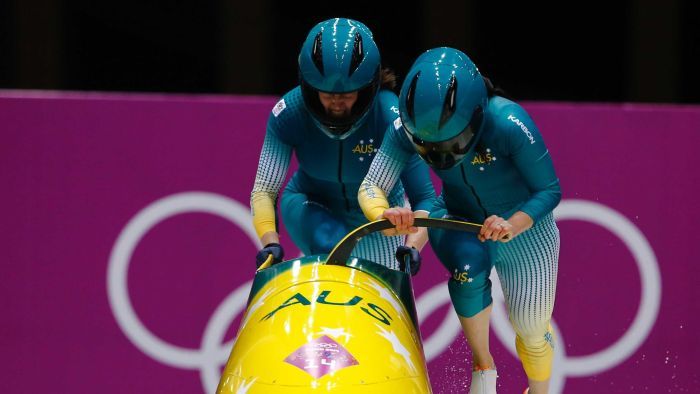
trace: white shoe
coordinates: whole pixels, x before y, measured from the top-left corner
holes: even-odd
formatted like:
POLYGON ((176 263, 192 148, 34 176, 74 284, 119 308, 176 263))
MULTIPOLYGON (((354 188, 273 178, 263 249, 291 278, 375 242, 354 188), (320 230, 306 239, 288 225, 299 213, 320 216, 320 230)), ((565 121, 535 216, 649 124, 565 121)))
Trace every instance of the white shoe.
POLYGON ((497 370, 493 369, 483 370, 473 371, 472 376, 470 389, 469 394, 497 394, 496 388, 497 386, 496 381, 498 376, 497 374, 497 370))

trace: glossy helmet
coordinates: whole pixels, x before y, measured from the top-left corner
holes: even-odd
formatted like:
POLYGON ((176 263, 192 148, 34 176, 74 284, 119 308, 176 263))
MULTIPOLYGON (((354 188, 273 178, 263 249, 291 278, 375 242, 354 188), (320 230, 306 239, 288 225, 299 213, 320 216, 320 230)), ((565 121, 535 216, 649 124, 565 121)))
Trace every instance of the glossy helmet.
POLYGON ((317 24, 309 33, 303 45, 298 59, 300 82, 304 103, 317 126, 332 139, 344 139, 361 126, 374 102, 380 85, 380 54, 369 29, 363 24, 354 20, 342 18, 335 18, 317 24), (335 93, 345 93, 358 91, 358 97, 351 110, 350 115, 343 118, 333 117, 327 114, 319 99, 318 92, 335 93))
POLYGON ((400 114, 404 128, 416 151, 432 167, 438 169, 449 169, 459 164, 476 141, 483 122, 483 112, 487 104, 487 92, 483 79, 474 63, 461 51, 446 46, 425 51, 415 62, 409 71, 401 89, 399 101, 400 114))

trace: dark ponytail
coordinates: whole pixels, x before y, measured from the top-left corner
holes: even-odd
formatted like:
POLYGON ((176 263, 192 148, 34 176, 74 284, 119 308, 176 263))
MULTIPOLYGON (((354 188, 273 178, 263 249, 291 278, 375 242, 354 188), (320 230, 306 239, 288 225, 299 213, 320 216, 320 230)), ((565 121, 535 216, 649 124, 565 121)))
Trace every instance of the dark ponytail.
POLYGON ((397 77, 392 69, 388 68, 382 68, 380 71, 380 89, 387 89, 396 92, 397 84, 397 77))
POLYGON ((498 96, 503 97, 508 99, 512 99, 511 98, 503 89, 498 86, 494 85, 494 83, 487 77, 482 75, 482 77, 486 86, 488 97, 490 98, 494 96, 498 96))

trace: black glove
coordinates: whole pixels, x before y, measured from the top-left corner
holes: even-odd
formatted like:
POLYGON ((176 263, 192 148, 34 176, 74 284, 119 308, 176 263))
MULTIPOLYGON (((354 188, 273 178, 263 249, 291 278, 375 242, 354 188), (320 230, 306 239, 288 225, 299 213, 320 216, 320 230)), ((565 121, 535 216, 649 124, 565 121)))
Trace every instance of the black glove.
POLYGON ((410 264, 410 268, 411 276, 415 276, 418 272, 421 265, 422 259, 418 250, 413 247, 409 247, 402 245, 397 248, 395 256, 399 263, 400 269, 402 272, 406 272, 405 261, 406 256, 409 256, 410 264))
POLYGON ((284 251, 282 247, 279 243, 269 243, 257 253, 256 258, 256 267, 259 268, 267 259, 269 255, 273 255, 272 265, 279 263, 283 260, 284 256, 284 251))

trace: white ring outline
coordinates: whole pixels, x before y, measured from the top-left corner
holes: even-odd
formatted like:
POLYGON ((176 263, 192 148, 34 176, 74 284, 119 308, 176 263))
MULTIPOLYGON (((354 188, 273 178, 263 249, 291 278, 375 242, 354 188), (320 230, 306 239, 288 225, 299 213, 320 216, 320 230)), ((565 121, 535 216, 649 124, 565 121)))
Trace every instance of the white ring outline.
POLYGON ((168 196, 154 202, 136 214, 127 224, 118 237, 111 253, 108 267, 107 288, 110 305, 119 326, 132 343, 150 357, 164 364, 185 369, 197 369, 206 364, 208 355, 203 349, 195 350, 183 348, 167 343, 150 332, 139 319, 134 310, 128 292, 128 268, 133 252, 143 236, 154 226, 164 219, 183 213, 196 212, 210 213, 227 219, 240 227, 259 248, 260 244, 253 226, 248 210, 236 201, 220 195, 206 192, 187 192, 168 196))
POLYGON ((587 376, 601 372, 621 363, 635 352, 646 339, 656 320, 661 302, 661 275, 655 254, 649 243, 641 231, 622 214, 604 205, 586 200, 567 200, 554 211, 557 220, 578 220, 587 221, 603 227, 615 234, 625 245, 632 254, 638 267, 641 281, 641 300, 634 321, 623 336, 611 346, 605 349, 587 356, 576 356, 567 358, 563 368, 568 376, 587 376))

